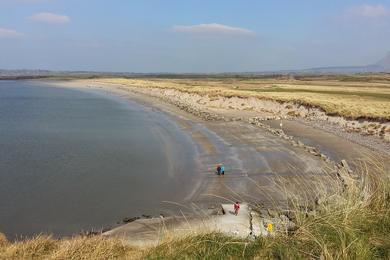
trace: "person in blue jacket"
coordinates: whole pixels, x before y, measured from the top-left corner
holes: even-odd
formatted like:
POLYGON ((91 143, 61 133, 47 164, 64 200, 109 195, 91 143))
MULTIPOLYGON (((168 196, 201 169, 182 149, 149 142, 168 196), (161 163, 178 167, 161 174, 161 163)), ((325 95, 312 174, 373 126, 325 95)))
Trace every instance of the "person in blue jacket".
POLYGON ((225 168, 222 164, 221 169, 221 173, 223 176, 225 172, 225 168))

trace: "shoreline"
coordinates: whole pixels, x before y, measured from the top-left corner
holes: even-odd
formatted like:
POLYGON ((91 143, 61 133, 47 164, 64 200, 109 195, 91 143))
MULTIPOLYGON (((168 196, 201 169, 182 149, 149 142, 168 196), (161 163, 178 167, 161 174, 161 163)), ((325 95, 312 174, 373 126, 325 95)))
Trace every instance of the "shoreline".
MULTIPOLYGON (((102 90, 112 94, 117 92, 117 95, 122 96, 130 95, 140 102, 150 106, 159 107, 163 111, 168 108, 158 103, 164 103, 172 105, 177 109, 164 111, 170 114, 179 114, 184 111, 187 115, 192 114, 196 116, 192 118, 201 119, 205 121, 216 120, 227 121, 247 121, 254 119, 270 126, 275 129, 280 129, 280 120, 285 124, 291 122, 296 125, 301 125, 337 136, 348 141, 369 149, 373 152, 378 152, 383 153, 390 158, 390 141, 386 140, 387 136, 378 137, 375 134, 371 135, 365 132, 360 132, 350 127, 359 121, 346 119, 339 116, 326 116, 320 111, 314 111, 308 107, 308 113, 313 112, 312 117, 288 117, 283 110, 279 116, 267 111, 255 111, 234 107, 222 108, 215 105, 214 102, 221 103, 224 99, 229 105, 232 101, 222 98, 211 100, 212 104, 208 104, 206 100, 193 100, 203 98, 199 96, 190 96, 186 93, 180 94, 180 91, 162 90, 151 87, 149 88, 126 86, 121 84, 107 83, 95 79, 91 80, 78 80, 62 81, 66 86, 77 85, 81 87, 89 89, 94 88, 102 90), (96 87, 92 87, 95 83, 96 87)), ((276 101, 269 101, 265 100, 264 102, 270 102, 271 107, 275 106, 276 101)), ((299 137, 299 131, 292 131, 292 135, 299 137)), ((385 125, 390 129, 390 122, 384 122, 385 125)), ((255 102, 251 97, 247 102, 255 102)), ((234 103, 241 103, 244 101, 241 100, 234 103)), ((291 130, 284 127, 284 131, 291 130)))
MULTIPOLYGON (((325 129, 309 120, 299 119, 283 119, 283 131, 280 130, 279 124, 283 118, 276 119, 266 119, 267 114, 253 117, 252 111, 248 114, 243 113, 237 114, 237 111, 228 111, 224 110, 218 111, 203 110, 197 106, 193 107, 191 105, 192 98, 189 102, 183 97, 184 102, 180 102, 167 96, 156 95, 153 91, 149 92, 141 90, 137 88, 125 88, 119 84, 104 83, 94 80, 73 80, 71 81, 55 81, 55 85, 62 87, 67 87, 102 91, 110 95, 114 95, 124 100, 130 100, 138 102, 152 109, 156 109, 174 119, 177 124, 181 126, 184 131, 191 133, 194 143, 197 147, 198 151, 202 151, 211 154, 216 153, 217 142, 222 140, 228 146, 233 146, 229 141, 229 137, 224 139, 223 131, 214 125, 217 124, 234 124, 239 127, 248 126, 256 126, 251 131, 265 131, 271 134, 271 139, 275 138, 289 144, 288 149, 299 148, 309 154, 320 158, 320 161, 324 161, 330 163, 334 166, 342 160, 349 161, 363 159, 373 156, 377 156, 385 161, 386 159, 390 158, 390 150, 386 149, 390 143, 386 143, 379 149, 373 149, 373 147, 363 145, 359 142, 352 141, 340 132, 340 129, 333 130, 331 122, 325 129)), ((233 134, 235 139, 240 145, 241 141, 238 136, 242 132, 239 129, 233 134)), ((354 133, 354 140, 361 135, 357 133, 354 133)), ((52 84, 54 81, 43 81, 52 84)), ((255 143, 248 142, 252 147, 255 143)), ((222 161, 221 157, 215 161, 222 161)), ((356 165, 350 165, 353 169, 356 165)), ((212 165, 219 164, 217 162, 212 165)))
MULTIPOLYGON (((199 165, 204 166, 199 173, 199 181, 197 186, 189 197, 189 201, 198 205, 209 213, 213 211, 210 207, 216 208, 219 203, 237 199, 253 204, 260 203, 264 209, 282 209, 285 199, 275 185, 275 181, 279 176, 293 182, 300 181, 304 178, 308 185, 315 183, 325 182, 329 176, 324 176, 322 168, 337 168, 341 159, 353 160, 365 153, 373 154, 372 150, 361 151, 362 147, 331 133, 308 126, 303 126, 295 121, 283 121, 286 126, 283 133, 271 125, 279 122, 272 120, 257 120, 250 122, 249 117, 245 120, 241 117, 235 117, 230 115, 213 113, 192 109, 162 97, 140 93, 133 89, 124 89, 122 85, 100 84, 93 81, 79 81, 55 82, 58 87, 82 88, 102 91, 108 94, 117 96, 125 100, 130 99, 167 114, 174 119, 183 130, 190 134, 199 152, 199 165), (211 174, 214 165, 220 162, 224 163, 229 162, 229 168, 235 175, 222 181, 211 174), (288 169, 285 164, 300 165, 297 169, 288 169), (299 138, 290 136, 291 131, 293 135, 299 132, 299 138), (252 182, 261 183, 262 188, 252 184, 252 182), (307 138, 313 132, 315 133, 311 140, 307 138), (334 145, 337 151, 332 151, 329 147, 333 148, 334 145), (265 154, 257 157, 255 153, 265 154), (275 159, 271 154, 277 155, 275 159)), ((119 231, 128 226, 136 225, 137 221, 119 227, 119 231)), ((52 85, 52 81, 47 81, 52 85)), ((351 165, 352 169, 356 165, 351 165)))

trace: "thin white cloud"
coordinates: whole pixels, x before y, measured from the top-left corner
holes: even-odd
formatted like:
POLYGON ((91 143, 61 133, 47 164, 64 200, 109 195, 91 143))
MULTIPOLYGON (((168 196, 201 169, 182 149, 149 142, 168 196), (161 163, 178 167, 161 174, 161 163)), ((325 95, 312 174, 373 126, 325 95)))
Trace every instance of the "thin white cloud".
POLYGON ((364 5, 354 6, 345 11, 345 16, 348 18, 360 17, 367 18, 381 18, 390 16, 390 9, 382 5, 370 5, 366 4, 364 5))
POLYGON ((17 0, 18 2, 23 3, 27 3, 36 4, 45 3, 52 2, 52 0, 17 0))
POLYGON ((28 18, 31 20, 35 22, 54 23, 61 23, 63 24, 68 23, 71 21, 70 17, 69 17, 65 15, 60 15, 52 13, 46 12, 41 12, 43 13, 38 13, 28 18))
POLYGON ((0 38, 4 38, 11 39, 19 38, 23 36, 23 34, 18 32, 14 30, 4 28, 0 28, 0 38))
POLYGON ((177 25, 172 27, 172 30, 176 32, 187 33, 214 33, 235 34, 254 34, 254 32, 250 30, 244 28, 228 26, 226 25, 215 23, 212 23, 208 24, 202 24, 185 26, 183 25, 177 25))
POLYGON ((48 3, 54 1, 52 0, 0 0, 0 3, 4 3, 8 4, 12 3, 13 4, 35 4, 48 3))

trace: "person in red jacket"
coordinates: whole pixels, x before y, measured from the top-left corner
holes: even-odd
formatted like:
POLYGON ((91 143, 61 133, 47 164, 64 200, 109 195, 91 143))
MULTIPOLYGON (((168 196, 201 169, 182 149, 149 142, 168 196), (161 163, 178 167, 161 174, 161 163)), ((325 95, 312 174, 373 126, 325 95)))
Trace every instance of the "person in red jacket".
POLYGON ((237 217, 238 213, 238 212, 240 208, 240 206, 239 202, 236 202, 234 205, 234 212, 237 217))

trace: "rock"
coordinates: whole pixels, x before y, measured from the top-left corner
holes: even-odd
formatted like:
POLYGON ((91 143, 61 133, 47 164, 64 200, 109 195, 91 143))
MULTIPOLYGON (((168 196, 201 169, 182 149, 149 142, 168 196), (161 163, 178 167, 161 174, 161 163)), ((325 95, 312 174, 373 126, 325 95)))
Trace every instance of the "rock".
POLYGON ((261 219, 261 218, 257 212, 253 211, 250 212, 252 221, 251 223, 252 225, 251 227, 252 231, 252 235, 254 235, 256 237, 263 236, 267 236, 268 234, 267 230, 265 229, 263 219, 261 219))
POLYGON ((266 218, 270 217, 268 213, 268 210, 260 209, 260 215, 261 217, 266 218))
POLYGON ((352 173, 352 171, 349 165, 345 159, 341 160, 341 165, 350 173, 352 173))
POLYGON ((323 204, 324 201, 323 200, 321 197, 316 197, 315 199, 315 203, 317 206, 323 204))
POLYGON ((80 234, 81 236, 85 236, 90 237, 99 235, 103 232, 97 232, 99 231, 90 230, 92 231, 88 231, 82 232, 80 234))
POLYGON ((285 210, 280 213, 284 215, 291 221, 296 221, 297 218, 296 213, 295 211, 291 210, 285 210))
POLYGON ((355 181, 350 174, 346 168, 343 167, 337 170, 337 175, 341 181, 344 189, 349 186, 353 186, 355 183, 355 181))
POLYGON ((314 147, 307 146, 306 149, 309 153, 316 156, 320 156, 320 152, 314 147))
POLYGON ((289 138, 286 134, 282 133, 281 135, 280 133, 280 137, 286 140, 289 140, 289 138))
POLYGON ((273 226, 273 234, 280 232, 283 233, 287 233, 296 230, 296 224, 293 222, 286 216, 282 214, 282 215, 268 219, 263 219, 263 223, 265 224, 265 228, 270 222, 273 226))
POLYGON ((129 223, 134 221, 140 219, 140 217, 129 217, 125 218, 121 221, 124 223, 129 223))
POLYGON ((297 144, 299 147, 304 147, 304 144, 300 141, 298 139, 297 144))
POLYGON ((328 158, 325 154, 320 153, 320 157, 326 161, 328 158))
POLYGON ((269 216, 274 218, 277 217, 278 217, 278 212, 277 211, 272 209, 268 209, 267 211, 269 216))
POLYGON ((287 216, 283 215, 281 215, 280 218, 282 222, 283 227, 284 225, 284 230, 287 230, 289 232, 295 231, 297 228, 295 223, 291 221, 290 220, 287 216))

